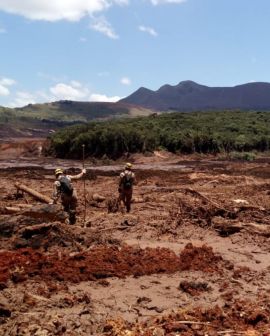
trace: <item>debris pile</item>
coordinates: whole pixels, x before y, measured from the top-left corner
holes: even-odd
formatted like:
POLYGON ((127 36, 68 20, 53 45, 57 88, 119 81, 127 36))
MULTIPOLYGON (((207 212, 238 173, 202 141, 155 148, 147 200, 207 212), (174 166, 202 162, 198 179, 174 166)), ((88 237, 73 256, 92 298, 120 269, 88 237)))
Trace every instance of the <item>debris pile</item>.
POLYGON ((128 276, 140 277, 139 276, 164 273, 171 274, 180 271, 199 271, 212 273, 219 271, 223 263, 221 257, 214 254, 211 248, 206 246, 200 247, 195 247, 191 244, 188 244, 179 256, 169 249, 163 248, 151 248, 141 249, 125 245, 121 247, 113 246, 98 246, 92 247, 89 251, 78 253, 74 255, 56 253, 47 255, 31 249, 23 249, 16 251, 0 252, 0 282, 5 283, 10 279, 16 282, 21 282, 34 277, 50 281, 54 280, 78 283, 82 281, 93 281, 113 277, 122 278, 128 276))
POLYGON ((236 301, 233 305, 221 307, 217 306, 207 309, 196 308, 192 310, 179 311, 168 315, 148 320, 144 323, 130 324, 121 319, 115 320, 108 320, 104 328, 104 334, 110 336, 122 336, 127 335, 131 336, 170 335, 196 336, 207 335, 223 335, 234 336, 238 335, 255 336, 265 336, 269 335, 270 319, 269 321, 270 311, 270 305, 261 305, 258 302, 255 306, 260 308, 254 310, 254 303, 249 301, 236 301))

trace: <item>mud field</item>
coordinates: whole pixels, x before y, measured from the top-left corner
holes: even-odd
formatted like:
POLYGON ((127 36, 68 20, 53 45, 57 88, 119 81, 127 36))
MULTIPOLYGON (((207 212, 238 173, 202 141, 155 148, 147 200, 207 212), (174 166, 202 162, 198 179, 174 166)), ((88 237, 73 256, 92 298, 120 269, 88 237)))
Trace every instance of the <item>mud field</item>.
MULTIPOLYGON (((151 157, 134 157, 134 169, 138 182, 135 187, 131 213, 127 214, 122 206, 117 207, 117 177, 119 173, 119 166, 94 167, 90 162, 86 164, 88 171, 86 179, 74 182, 79 198, 77 225, 72 226, 65 223, 65 219, 60 206, 50 206, 41 203, 27 193, 16 192, 15 183, 21 183, 51 198, 53 180, 53 161, 40 158, 32 159, 36 166, 31 168, 31 160, 21 160, 27 167, 16 167, 15 163, 1 158, 0 185, 0 335, 11 336, 89 335, 152 336, 173 335, 196 336, 227 335, 270 335, 270 160, 266 158, 251 162, 232 162, 213 159, 173 157, 158 153, 151 157), (84 182, 86 191, 84 199, 84 182)), ((78 167, 80 163, 65 162, 64 167, 78 167)), ((76 168, 67 170, 70 174, 78 172, 76 168)))

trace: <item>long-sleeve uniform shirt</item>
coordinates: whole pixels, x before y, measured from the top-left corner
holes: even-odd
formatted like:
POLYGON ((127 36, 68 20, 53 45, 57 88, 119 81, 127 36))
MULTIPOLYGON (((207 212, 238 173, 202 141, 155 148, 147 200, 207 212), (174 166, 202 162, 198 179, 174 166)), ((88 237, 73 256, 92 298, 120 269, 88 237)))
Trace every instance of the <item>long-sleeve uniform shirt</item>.
MULTIPOLYGON (((53 198, 54 202, 57 202, 62 193, 61 189, 61 185, 60 181, 59 181, 62 176, 64 176, 69 180, 70 184, 72 180, 76 180, 81 178, 84 175, 82 171, 80 174, 76 175, 65 175, 63 174, 59 175, 57 179, 54 183, 53 198)), ((73 196, 77 198, 75 188, 73 191, 73 196)))

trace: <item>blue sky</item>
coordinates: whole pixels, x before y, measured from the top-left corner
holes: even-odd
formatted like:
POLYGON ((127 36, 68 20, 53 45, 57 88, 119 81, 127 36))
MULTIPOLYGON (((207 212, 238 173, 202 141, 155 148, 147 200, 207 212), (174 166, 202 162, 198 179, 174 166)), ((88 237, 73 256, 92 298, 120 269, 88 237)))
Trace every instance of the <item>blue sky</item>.
POLYGON ((254 81, 270 82, 270 0, 80 0, 0 0, 0 105, 13 107, 34 103, 66 99, 86 101, 115 101, 130 94, 142 86, 155 90, 165 84, 175 85, 184 80, 191 80, 210 86, 231 86, 254 81))

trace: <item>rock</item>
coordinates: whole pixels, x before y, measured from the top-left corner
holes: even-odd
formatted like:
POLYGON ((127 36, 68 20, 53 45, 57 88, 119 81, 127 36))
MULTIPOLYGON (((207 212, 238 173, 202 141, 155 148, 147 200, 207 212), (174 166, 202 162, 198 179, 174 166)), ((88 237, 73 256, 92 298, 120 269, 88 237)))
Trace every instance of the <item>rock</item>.
POLYGON ((63 208, 59 205, 48 205, 44 204, 46 205, 39 205, 33 206, 33 207, 21 212, 22 215, 24 216, 36 218, 40 218, 53 221, 59 221, 64 223, 68 216, 68 214, 61 209, 63 208))
POLYGON ((106 200, 106 198, 105 197, 100 195, 96 193, 95 192, 92 196, 92 199, 97 202, 102 202, 106 200))
POLYGON ((0 236, 7 237, 11 237, 17 225, 17 218, 15 217, 8 216, 4 216, 4 218, 1 218, 0 221, 0 236))
POLYGON ((23 298, 23 303, 27 304, 29 306, 35 306, 37 304, 37 300, 31 295, 26 292, 25 291, 23 298))
POLYGON ((153 336, 164 336, 165 335, 165 331, 161 328, 158 327, 154 329, 153 332, 153 336))
POLYGON ((0 300, 1 300, 0 303, 0 317, 8 318, 11 317, 11 308, 4 302, 3 301, 2 297, 0 300))

